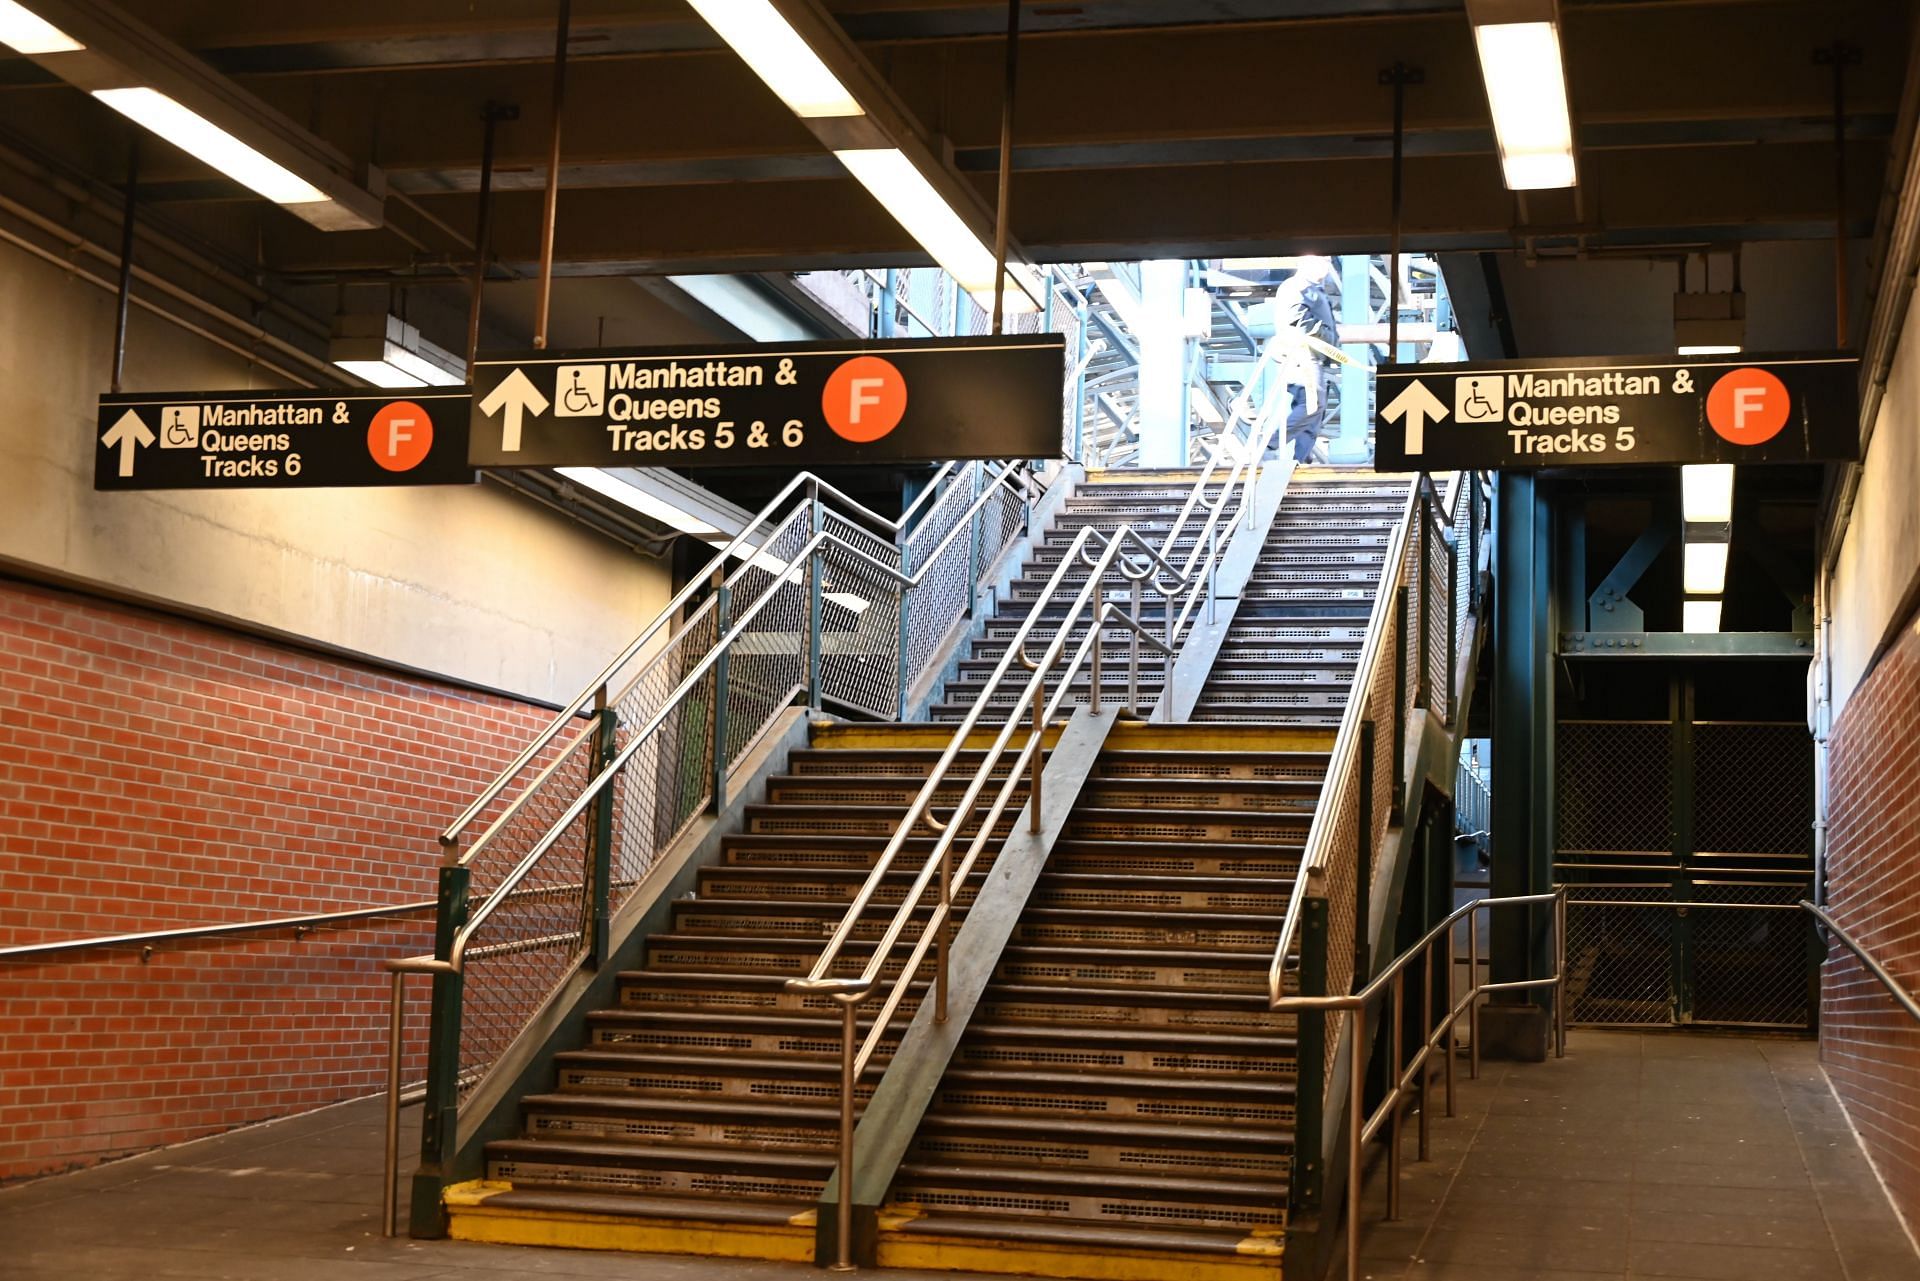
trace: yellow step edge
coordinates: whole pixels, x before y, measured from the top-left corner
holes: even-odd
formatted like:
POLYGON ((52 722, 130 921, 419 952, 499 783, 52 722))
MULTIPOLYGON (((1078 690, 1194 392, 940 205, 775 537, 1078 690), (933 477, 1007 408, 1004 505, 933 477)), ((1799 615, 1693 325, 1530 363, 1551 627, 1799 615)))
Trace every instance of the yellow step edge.
MULTIPOLYGON (((1202 470, 1197 468, 1177 469, 1141 469, 1124 468, 1088 470, 1082 485, 1098 485, 1107 484, 1140 486, 1184 482, 1191 483, 1199 478, 1202 470)), ((1222 480, 1227 473, 1219 472, 1215 478, 1222 480)))
POLYGON ((1108 750, 1142 750, 1232 752, 1305 752, 1330 751, 1337 733, 1334 729, 1222 722, 1193 722, 1177 724, 1151 724, 1123 721, 1116 726, 1104 744, 1108 750))
MULTIPOLYGON (((862 750, 907 748, 941 750, 952 742, 957 726, 951 723, 844 723, 815 721, 811 726, 810 746, 819 749, 862 750)), ((999 732, 998 726, 992 729, 978 729, 969 734, 966 745, 968 749, 982 750, 991 747, 999 732)), ((1049 749, 1055 746, 1063 729, 1062 724, 1048 727, 1044 742, 1049 749)), ((1024 729, 1009 741, 1009 750, 1017 751, 1026 744, 1024 729)))
POLYGON ((477 1181, 452 1186, 443 1193, 449 1216, 449 1237, 482 1243, 810 1263, 814 1256, 815 1227, 813 1211, 799 1214, 787 1226, 719 1224, 489 1205, 490 1200, 511 1187, 503 1182, 477 1181))
POLYGON ((884 1216, 875 1259, 879 1267, 1034 1276, 1069 1281, 1271 1281, 1282 1276, 1283 1244, 1279 1236, 1259 1233, 1242 1240, 1235 1256, 1205 1256, 1155 1251, 984 1241, 976 1239, 889 1233, 884 1216))

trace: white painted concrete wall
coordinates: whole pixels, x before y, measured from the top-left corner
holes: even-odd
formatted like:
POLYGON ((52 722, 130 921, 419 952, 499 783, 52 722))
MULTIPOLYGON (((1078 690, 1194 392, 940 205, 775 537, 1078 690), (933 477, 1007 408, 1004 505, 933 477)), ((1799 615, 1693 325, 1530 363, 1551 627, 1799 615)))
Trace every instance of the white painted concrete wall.
MULTIPOLYGON (((0 246, 0 568, 179 607, 425 671, 549 701, 566 701, 666 603, 667 570, 496 486, 339 490, 95 493, 92 488, 96 396, 109 385, 113 297, 11 248, 0 246)), ((276 385, 233 356, 137 309, 132 315, 125 381, 128 390, 217 389, 276 385)))
POLYGON ((1833 580, 1833 699, 1836 718, 1865 673, 1873 655, 1920 572, 1920 313, 1920 295, 1916 295, 1901 336, 1862 471, 1861 483, 1833 580))

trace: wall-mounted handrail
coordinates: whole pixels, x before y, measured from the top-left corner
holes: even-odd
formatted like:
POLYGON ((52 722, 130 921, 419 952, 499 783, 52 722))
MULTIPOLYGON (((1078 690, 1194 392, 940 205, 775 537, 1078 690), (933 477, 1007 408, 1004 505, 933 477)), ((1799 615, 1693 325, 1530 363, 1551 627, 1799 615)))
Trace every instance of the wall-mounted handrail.
POLYGON ((103 948, 131 946, 151 947, 163 944, 291 929, 301 934, 317 928, 351 922, 403 917, 433 911, 437 900, 428 899, 387 906, 124 933, 0 947, 0 961, 32 959, 103 948))
POLYGON ((1809 901, 1803 900, 1797 905, 1807 911, 1836 939, 1861 962, 1867 970, 1883 987, 1891 998, 1912 1018, 1920 1023, 1920 1006, 1910 989, 1894 976, 1862 945, 1840 926, 1824 908, 1809 901))
POLYGON ((1347 1281, 1359 1281, 1361 1274, 1360 1214, 1362 1202, 1364 1144, 1388 1129, 1388 1220, 1399 1218, 1401 1149, 1405 1108, 1414 1094, 1419 1094, 1419 1150, 1422 1161, 1429 1155, 1428 1060, 1438 1051, 1444 1059, 1446 1116, 1455 1115, 1454 1032, 1460 1018, 1468 1018, 1469 1078, 1478 1077, 1479 1040, 1473 1011, 1486 993, 1553 989, 1553 1024, 1556 1055, 1564 1057, 1566 1045, 1566 886, 1548 893, 1480 899, 1457 908, 1386 966, 1359 991, 1344 995, 1272 997, 1271 1009, 1300 1015, 1345 1012, 1347 1037, 1354 1050, 1348 1062, 1347 1199, 1347 1281), (1479 979, 1479 924, 1471 918, 1484 909, 1548 904, 1554 907, 1555 973, 1540 979, 1480 983, 1479 979), (1381 1020, 1389 1041, 1390 1086, 1372 1114, 1364 1116, 1368 1050, 1367 1011, 1385 997, 1388 1003, 1381 1020), (1417 960, 1423 963, 1424 999, 1420 1007, 1421 1045, 1410 1058, 1404 1051, 1405 974, 1417 960), (1469 973, 1465 997, 1454 999, 1455 928, 1467 919, 1469 973), (1446 974, 1445 1014, 1435 1020, 1435 974, 1446 974))
POLYGON ((1164 600, 1166 635, 1152 644, 1169 664, 1185 621, 1203 592, 1212 600, 1222 517, 1237 492, 1250 507, 1268 436, 1263 432, 1253 448, 1238 460, 1215 500, 1205 500, 1224 451, 1216 451, 1199 476, 1175 523, 1157 548, 1126 523, 1108 538, 1090 525, 1082 528, 1059 561, 813 966, 805 976, 787 981, 788 989, 829 996, 843 1008, 836 1270, 852 1270, 852 1186, 854 1179, 854 1113, 856 1088, 929 952, 935 954, 934 1017, 943 1022, 947 1014, 950 936, 955 884, 965 884, 1026 774, 1031 776, 1027 803, 1032 831, 1042 830, 1043 742, 1047 728, 1070 697, 1073 678, 1093 654, 1089 711, 1100 712, 1098 663, 1108 622, 1123 619, 1130 637, 1128 709, 1139 715, 1138 658, 1143 639, 1152 639, 1138 618, 1143 590, 1150 588, 1164 600), (913 831, 924 822, 937 837, 858 976, 832 974, 879 888, 913 831), (1030 676, 947 820, 929 812, 954 763, 1017 663, 1030 676), (862 1041, 857 1034, 857 1009, 879 989, 879 977, 937 875, 940 894, 862 1041), (1076 563, 1089 564, 1090 573, 1057 623, 1050 643, 1039 660, 1027 655, 1026 644, 1076 563), (952 849, 1030 708, 1028 733, 956 868, 952 849), (1204 502, 1209 515, 1184 568, 1174 566, 1168 556, 1191 515, 1204 502), (1132 592, 1128 613, 1104 599, 1108 574, 1116 571, 1132 592), (1091 626, 1071 661, 1059 668, 1071 634, 1092 607, 1091 626), (1046 686, 1058 675, 1051 698, 1046 686), (1186 601, 1176 617, 1175 601, 1186 601))

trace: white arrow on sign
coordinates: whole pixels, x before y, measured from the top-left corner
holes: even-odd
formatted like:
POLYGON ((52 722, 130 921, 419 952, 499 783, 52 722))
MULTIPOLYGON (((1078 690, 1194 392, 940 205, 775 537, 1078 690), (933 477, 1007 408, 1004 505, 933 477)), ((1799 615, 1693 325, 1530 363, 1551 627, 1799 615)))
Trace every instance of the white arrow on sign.
POLYGON ((128 409, 102 437, 102 443, 109 448, 119 448, 118 475, 123 478, 132 477, 137 448, 154 444, 156 437, 135 411, 128 409))
POLYGON ((520 451, 523 412, 536 417, 548 410, 549 402, 522 370, 516 367, 478 406, 483 414, 493 416, 503 411, 501 448, 504 453, 520 451))
POLYGON ((1445 404, 1420 381, 1414 380, 1380 412, 1389 423, 1406 419, 1405 438, 1405 453, 1416 456, 1424 451, 1424 428, 1429 420, 1437 423, 1449 417, 1445 404))

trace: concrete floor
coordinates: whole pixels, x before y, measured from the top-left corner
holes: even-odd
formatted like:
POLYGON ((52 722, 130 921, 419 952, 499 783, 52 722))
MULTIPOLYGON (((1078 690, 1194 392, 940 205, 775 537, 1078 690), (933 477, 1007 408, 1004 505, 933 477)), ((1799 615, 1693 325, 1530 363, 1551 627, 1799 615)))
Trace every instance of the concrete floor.
MULTIPOLYGON (((1566 1060, 1539 1065, 1489 1065, 1480 1083, 1460 1082, 1460 1116, 1433 1121, 1433 1162, 1416 1164, 1410 1124, 1402 1221, 1380 1222, 1380 1180, 1375 1179, 1362 1270, 1369 1277, 1435 1281, 1598 1281, 1624 1277, 1731 1278, 1737 1281, 1917 1281, 1920 1265, 1827 1089, 1810 1043, 1738 1038, 1575 1031, 1566 1060)), ((383 1239, 378 1235, 380 1105, 365 1101, 0 1192, 0 1276, 7 1281, 150 1281, 416 1281, 464 1274, 700 1281, 806 1281, 821 1274, 806 1267, 383 1239)), ((930 1281, 947 1273, 891 1272, 896 1281, 930 1281)))
POLYGON ((1637 1033, 1574 1029, 1565 1059, 1535 1065, 1485 1064, 1481 1082, 1459 1085, 1456 1119, 1432 1121, 1430 1163, 1416 1163, 1415 1124, 1406 1127, 1401 1221, 1384 1222, 1384 1179, 1378 1171, 1370 1184, 1361 1271, 1366 1277, 1442 1281, 1609 1281, 1620 1278, 1695 1278, 1740 1281, 1917 1281, 1920 1261, 1829 1089, 1812 1042, 1691 1033, 1637 1033))

